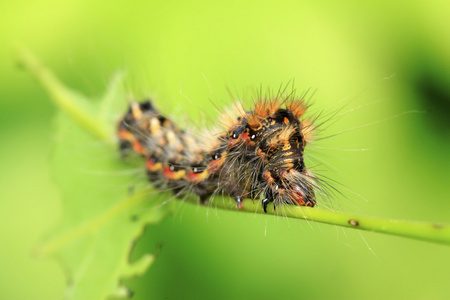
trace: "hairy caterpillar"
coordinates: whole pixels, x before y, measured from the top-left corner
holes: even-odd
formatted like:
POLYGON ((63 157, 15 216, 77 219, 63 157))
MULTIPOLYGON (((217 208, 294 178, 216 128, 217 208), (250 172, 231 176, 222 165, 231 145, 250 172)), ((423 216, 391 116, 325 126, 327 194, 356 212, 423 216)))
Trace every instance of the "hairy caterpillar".
POLYGON ((313 207, 316 203, 315 190, 320 189, 317 178, 305 165, 303 153, 314 132, 314 123, 303 117, 308 107, 303 100, 292 95, 285 97, 278 95, 274 97, 262 97, 255 101, 253 110, 245 111, 240 103, 236 103, 233 108, 225 112, 221 119, 225 129, 216 134, 207 134, 206 139, 201 139, 180 129, 171 121, 159 113, 148 100, 141 103, 133 102, 125 115, 119 122, 117 134, 120 141, 120 148, 123 154, 131 149, 146 159, 146 167, 149 180, 158 188, 170 188, 178 198, 190 192, 198 195, 202 203, 206 203, 208 197, 217 193, 233 197, 236 201, 238 208, 243 208, 242 200, 246 198, 262 199, 262 205, 265 212, 269 203, 273 203, 275 210, 278 204, 289 204, 313 207))

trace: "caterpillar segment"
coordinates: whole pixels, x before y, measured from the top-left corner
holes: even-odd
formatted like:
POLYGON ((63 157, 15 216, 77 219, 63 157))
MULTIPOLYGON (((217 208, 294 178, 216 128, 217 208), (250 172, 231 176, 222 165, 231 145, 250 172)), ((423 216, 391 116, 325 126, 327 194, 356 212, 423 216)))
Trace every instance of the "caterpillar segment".
POLYGON ((234 198, 239 209, 243 208, 242 200, 246 198, 255 199, 262 199, 262 206, 266 213, 268 204, 273 203, 275 209, 280 204, 287 204, 313 207, 316 203, 314 190, 317 186, 317 179, 305 166, 303 153, 306 145, 311 140, 315 125, 303 117, 307 107, 301 99, 292 98, 283 100, 279 98, 256 101, 253 111, 245 111, 239 103, 222 115, 221 121, 226 129, 217 135, 209 134, 209 140, 201 141, 192 135, 180 129, 171 121, 158 113, 150 101, 132 103, 127 113, 119 123, 117 133, 120 143, 120 149, 124 155, 131 150, 146 158, 146 167, 149 180, 158 188, 170 188, 178 198, 189 192, 197 193, 202 203, 206 203, 209 196, 220 193, 234 198))
MULTIPOLYGON (((234 183, 231 196, 235 197, 238 203, 241 198, 263 199, 262 204, 265 212, 267 212, 267 205, 273 202, 274 208, 281 203, 308 206, 314 206, 316 202, 313 188, 316 184, 316 180, 313 174, 306 169, 303 158, 303 151, 312 134, 312 124, 305 120, 301 119, 307 107, 300 99, 289 99, 282 109, 283 101, 278 98, 256 102, 254 111, 246 112, 236 118, 241 121, 227 134, 227 158, 223 164, 225 166, 222 172, 239 179, 238 184, 234 183), (307 134, 303 133, 307 129, 307 134)), ((222 186, 226 186, 228 179, 224 176, 220 176, 222 186)))
POLYGON ((172 190, 177 197, 182 197, 192 190, 196 194, 200 196, 201 201, 205 202, 215 189, 215 185, 210 185, 214 180, 205 180, 210 178, 207 171, 207 162, 205 163, 203 157, 204 152, 199 141, 184 131, 179 129, 173 122, 161 115, 153 106, 149 100, 141 103, 133 102, 127 113, 118 124, 118 135, 122 154, 127 155, 130 149, 146 158, 146 169, 149 180, 157 187, 172 190))

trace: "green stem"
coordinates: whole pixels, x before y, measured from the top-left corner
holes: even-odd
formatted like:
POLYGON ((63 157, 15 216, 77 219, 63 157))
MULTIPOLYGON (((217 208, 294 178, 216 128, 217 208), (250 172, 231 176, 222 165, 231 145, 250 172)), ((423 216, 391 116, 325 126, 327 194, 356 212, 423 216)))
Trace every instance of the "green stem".
MULTIPOLYGON (((417 222, 398 220, 386 219, 375 217, 358 215, 315 208, 296 206, 288 206, 279 206, 275 212, 269 205, 267 214, 274 215, 329 224, 350 228, 376 232, 405 237, 420 240, 450 245, 450 224, 417 222)), ((244 202, 244 207, 243 211, 251 213, 265 214, 259 201, 254 201, 247 199, 244 202)), ((221 209, 232 210, 236 210, 236 205, 233 199, 225 199, 222 201, 216 201, 210 205, 221 209)), ((197 201, 188 201, 197 203, 197 201)))
MULTIPOLYGON (((385 219, 367 216, 363 216, 314 208, 295 206, 280 206, 277 211, 269 210, 268 214, 285 216, 291 218, 318 222, 351 228, 388 234, 426 241, 450 245, 450 224, 426 223, 385 219)), ((17 52, 19 60, 41 83, 48 91, 55 104, 88 131, 103 140, 113 140, 113 132, 107 128, 112 128, 112 124, 106 124, 102 121, 104 118, 99 117, 100 111, 95 112, 95 108, 85 99, 80 100, 80 95, 72 91, 66 87, 28 51, 20 49, 17 52)), ((252 201, 247 199, 244 203, 244 207, 243 211, 252 213, 265 214, 259 202, 260 201, 252 201)), ((222 209, 231 210, 236 210, 236 206, 233 200, 226 197, 223 201, 215 201, 209 205, 222 209)), ((188 199, 188 202, 197 204, 198 200, 188 199)))

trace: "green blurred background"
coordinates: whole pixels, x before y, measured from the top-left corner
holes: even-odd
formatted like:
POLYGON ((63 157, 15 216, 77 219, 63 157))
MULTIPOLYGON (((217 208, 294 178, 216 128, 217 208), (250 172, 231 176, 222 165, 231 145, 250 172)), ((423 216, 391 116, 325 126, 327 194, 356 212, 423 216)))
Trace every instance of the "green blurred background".
MULTIPOLYGON (((226 87, 241 94, 260 85, 277 89, 279 85, 294 79, 297 91, 314 90, 312 112, 352 111, 341 118, 333 119, 323 136, 354 128, 349 132, 316 143, 317 148, 308 150, 322 164, 321 169, 347 197, 336 196, 335 205, 338 210, 409 220, 450 222, 449 180, 450 158, 450 27, 448 21, 450 6, 447 1, 305 1, 232 1, 88 1, 19 1, 2 3, 0 40, 1 52, 0 122, 2 127, 0 234, 0 299, 60 299, 65 283, 63 271, 54 260, 34 260, 30 251, 39 239, 63 218, 62 200, 51 178, 50 163, 53 140, 52 118, 55 111, 43 89, 27 74, 16 67, 13 57, 13 45, 18 42, 27 45, 68 85, 90 95, 100 95, 112 74, 118 70, 127 70, 127 88, 138 95, 153 95, 160 110, 181 121, 187 118, 196 124, 216 115, 214 103, 223 108, 231 100, 226 87), (364 151, 340 151, 346 149, 369 149, 364 151), (403 113, 418 110, 424 113, 403 113)), ((134 299, 262 298, 359 299, 450 299, 450 247, 372 233, 344 230, 332 226, 183 205, 177 213, 157 226, 150 227, 137 245, 133 257, 163 245, 158 259, 145 276, 127 282, 135 292, 134 299)))

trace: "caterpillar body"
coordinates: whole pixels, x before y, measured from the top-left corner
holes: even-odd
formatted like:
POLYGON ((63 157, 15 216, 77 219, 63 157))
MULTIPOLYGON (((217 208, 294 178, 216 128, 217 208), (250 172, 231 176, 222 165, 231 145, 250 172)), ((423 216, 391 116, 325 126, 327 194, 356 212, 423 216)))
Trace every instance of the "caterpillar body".
POLYGON ((149 101, 131 103, 128 111, 119 123, 117 133, 120 143, 121 152, 125 154, 131 150, 146 158, 147 177, 157 188, 167 188, 173 191, 177 197, 182 197, 190 192, 197 194, 205 205, 209 196, 219 194, 234 197, 238 208, 243 208, 242 200, 246 198, 262 200, 262 205, 265 212, 269 203, 273 203, 275 209, 280 204, 287 204, 313 207, 316 203, 315 190, 320 189, 317 178, 304 164, 304 149, 313 136, 314 123, 303 117, 308 107, 302 99, 294 96, 284 97, 279 96, 259 99, 255 102, 253 110, 245 111, 240 103, 236 103, 233 108, 225 112, 221 119, 225 129, 216 134, 207 133, 205 138, 199 138, 179 128, 171 121, 159 113, 149 101))

